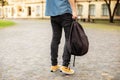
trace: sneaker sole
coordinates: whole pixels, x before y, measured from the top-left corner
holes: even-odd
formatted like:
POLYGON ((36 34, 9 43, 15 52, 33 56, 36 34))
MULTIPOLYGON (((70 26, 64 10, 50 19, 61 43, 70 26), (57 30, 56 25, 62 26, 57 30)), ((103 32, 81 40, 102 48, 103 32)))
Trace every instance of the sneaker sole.
POLYGON ((69 73, 65 72, 60 69, 60 73, 61 72, 65 74, 71 75, 74 74, 74 70, 73 73, 69 73))
POLYGON ((49 71, 51 72, 55 72, 59 70, 60 70, 61 65, 57 65, 60 67, 58 69, 54 71, 54 70, 49 71))

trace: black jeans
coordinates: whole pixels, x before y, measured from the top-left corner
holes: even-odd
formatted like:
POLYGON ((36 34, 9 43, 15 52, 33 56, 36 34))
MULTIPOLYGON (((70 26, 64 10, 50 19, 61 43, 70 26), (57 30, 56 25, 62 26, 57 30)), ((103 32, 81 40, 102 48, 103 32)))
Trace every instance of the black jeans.
POLYGON ((56 65, 57 65, 58 61, 57 62, 58 54, 58 50, 62 34, 62 28, 64 28, 65 36, 65 42, 63 56, 62 55, 63 61, 63 66, 67 66, 66 67, 69 65, 71 57, 71 54, 67 51, 66 47, 66 43, 68 40, 71 26, 73 19, 72 18, 72 14, 66 13, 65 14, 56 16, 51 16, 51 22, 53 34, 52 38, 51 47, 51 61, 53 66, 56 65))

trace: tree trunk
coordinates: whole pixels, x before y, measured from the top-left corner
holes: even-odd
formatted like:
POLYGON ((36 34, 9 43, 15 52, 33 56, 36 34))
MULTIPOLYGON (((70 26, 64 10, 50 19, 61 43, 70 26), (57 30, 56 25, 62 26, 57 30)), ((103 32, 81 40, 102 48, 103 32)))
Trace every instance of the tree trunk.
POLYGON ((110 23, 114 23, 114 16, 110 16, 110 20, 109 21, 110 23))
POLYGON ((114 16, 117 9, 117 5, 118 6, 120 0, 116 0, 116 3, 112 14, 111 7, 111 0, 106 1, 108 0, 104 0, 106 3, 108 7, 109 13, 109 22, 112 23, 114 22, 114 16))
POLYGON ((114 16, 118 6, 119 2, 119 0, 117 0, 117 1, 114 8, 112 16, 113 22, 114 20, 114 16))
POLYGON ((109 15, 109 22, 112 23, 113 23, 113 17, 112 12, 110 6, 110 4, 106 4, 108 5, 109 15))

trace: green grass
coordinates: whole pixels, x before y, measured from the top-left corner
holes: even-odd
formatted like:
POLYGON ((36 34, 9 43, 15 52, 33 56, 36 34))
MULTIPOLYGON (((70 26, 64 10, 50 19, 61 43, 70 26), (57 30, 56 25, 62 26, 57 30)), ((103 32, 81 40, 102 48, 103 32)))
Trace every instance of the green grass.
POLYGON ((0 28, 8 27, 11 26, 15 25, 15 22, 7 20, 0 20, 0 28))
POLYGON ((95 23, 105 24, 109 24, 116 25, 120 26, 120 20, 114 20, 114 22, 112 23, 109 22, 109 20, 95 20, 95 23))
POLYGON ((117 25, 113 23, 106 24, 100 23, 84 23, 80 22, 83 26, 83 27, 96 29, 99 30, 97 29, 101 30, 112 31, 120 31, 120 25, 117 25))

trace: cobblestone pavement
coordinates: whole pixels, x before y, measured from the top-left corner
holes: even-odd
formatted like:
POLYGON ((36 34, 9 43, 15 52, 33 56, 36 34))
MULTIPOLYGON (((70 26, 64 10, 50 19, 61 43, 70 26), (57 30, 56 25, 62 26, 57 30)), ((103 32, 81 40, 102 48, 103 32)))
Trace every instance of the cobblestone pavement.
MULTIPOLYGON (((77 57, 76 62, 76 66, 72 67, 73 56, 71 62, 71 67, 75 70, 75 74, 73 75, 66 75, 58 71, 54 73, 51 73, 49 69, 50 69, 50 47, 51 37, 52 33, 50 23, 49 21, 28 20, 14 20, 17 24, 16 26, 0 29, 0 80, 120 80, 120 32, 116 31, 107 31, 89 28, 85 28, 85 30, 88 36, 90 43, 90 47, 89 51, 86 55, 81 57, 77 57)), ((59 49, 59 64, 62 64, 62 54, 64 43, 64 37, 62 37, 61 43, 59 49)))

